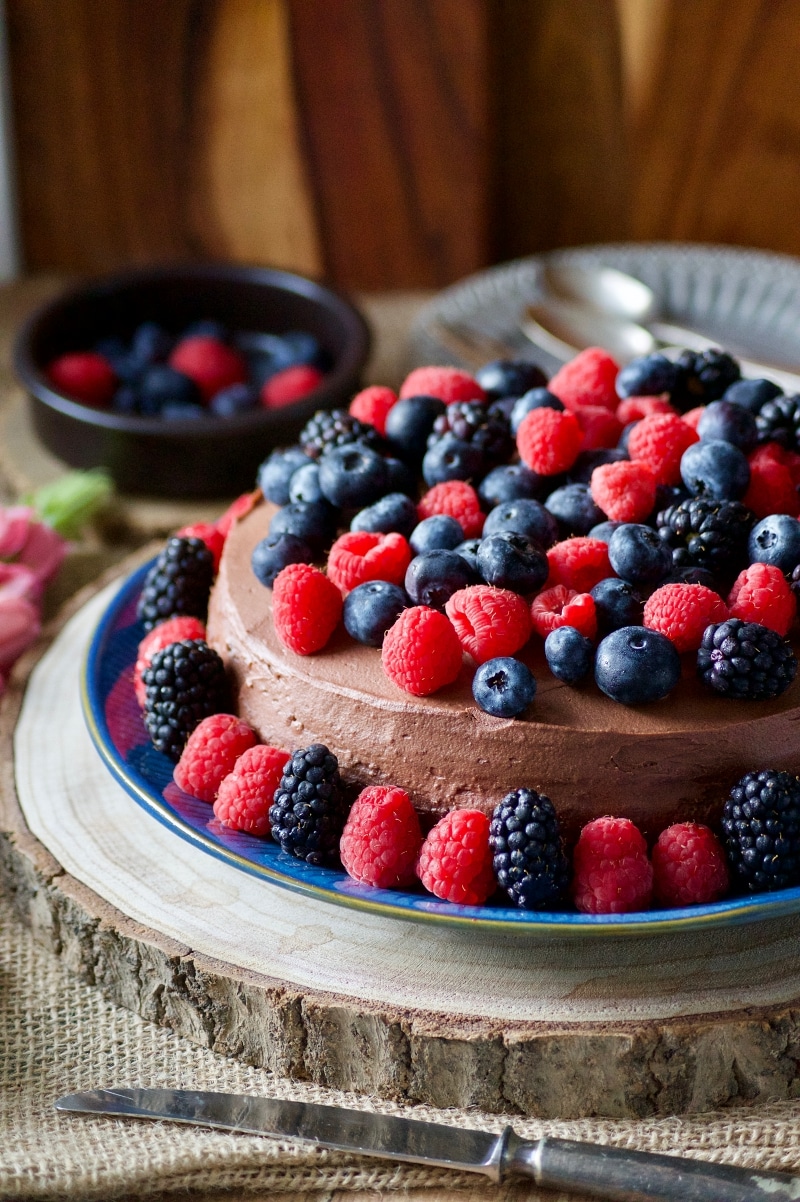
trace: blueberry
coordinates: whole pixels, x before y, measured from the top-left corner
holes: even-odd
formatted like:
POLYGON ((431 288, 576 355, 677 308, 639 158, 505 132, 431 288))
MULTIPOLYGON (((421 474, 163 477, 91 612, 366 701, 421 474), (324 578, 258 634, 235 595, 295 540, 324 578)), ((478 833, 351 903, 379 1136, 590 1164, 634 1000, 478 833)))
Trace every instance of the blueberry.
POLYGON ((573 483, 561 487, 553 491, 546 499, 545 506, 556 520, 560 537, 565 538, 573 535, 586 536, 592 527, 603 521, 605 514, 593 501, 589 488, 586 484, 573 483))
POLYGON ((258 392, 253 386, 247 383, 237 383, 222 389, 213 396, 210 402, 209 407, 212 413, 220 417, 232 417, 239 413, 248 411, 257 407, 259 402, 258 392))
POLYGON ((628 443, 631 432, 641 419, 636 419, 629 422, 624 426, 617 443, 617 449, 622 450, 628 457, 628 443))
POLYGON ((542 495, 542 477, 522 464, 510 464, 494 468, 485 476, 478 489, 480 500, 486 508, 490 509, 499 504, 524 498, 537 499, 542 495))
POLYGON ((174 400, 169 400, 162 405, 160 412, 161 418, 165 420, 180 421, 189 421, 207 418, 207 411, 202 405, 174 400))
POLYGON ((150 416, 157 415, 166 403, 173 402, 188 404, 200 404, 202 398, 198 386, 187 376, 166 365, 157 364, 145 369, 139 382, 140 410, 143 414, 150 416))
POLYGON ((777 566, 788 576, 800 562, 800 521, 788 515, 776 514, 766 517, 754 525, 749 536, 748 548, 750 563, 761 562, 777 566))
POLYGON ((143 364, 134 359, 129 350, 121 338, 114 336, 99 340, 95 345, 94 350, 107 359, 119 381, 126 384, 135 384, 138 380, 143 369, 143 364))
POLYGON ((168 357, 174 344, 172 336, 161 326, 157 322, 148 321, 139 325, 134 332, 131 342, 131 358, 139 366, 139 370, 157 363, 164 363, 168 357))
POLYGON ((385 581, 370 581, 356 587, 345 598, 343 609, 344 625, 351 637, 363 644, 374 647, 382 646, 384 636, 408 604, 408 598, 402 589, 396 585, 385 581))
POLYGON ((489 400, 506 397, 518 398, 531 389, 547 384, 547 377, 540 367, 531 361, 511 359, 498 359, 485 364, 475 374, 476 380, 484 390, 489 400))
POLYGON ((422 475, 427 485, 431 487, 437 484, 453 480, 474 480, 482 475, 485 465, 485 457, 481 449, 473 444, 458 439, 451 435, 446 435, 439 439, 426 451, 422 463, 422 475))
POLYGON ((416 556, 428 551, 440 549, 449 550, 455 550, 464 540, 463 528, 455 518, 447 515, 440 514, 428 517, 419 522, 411 534, 409 541, 412 549, 416 556))
POLYGON ((386 491, 387 473, 385 461, 377 452, 360 443, 352 443, 328 450, 319 460, 319 482, 323 495, 335 506, 347 509, 359 509, 372 504, 386 491))
POLYGON ((657 352, 632 360, 621 369, 616 380, 616 392, 622 399, 633 396, 657 396, 667 392, 671 392, 678 382, 679 370, 674 362, 657 352))
POLYGON ((419 465, 425 453, 428 437, 432 431, 436 418, 445 412, 446 405, 440 399, 428 396, 418 396, 399 399, 389 411, 386 422, 386 437, 397 456, 406 462, 419 465))
POLYGON ((550 571, 546 554, 523 536, 509 531, 505 531, 483 538, 476 556, 479 572, 485 583, 520 593, 532 593, 542 587, 550 571))
POLYGON ((272 365, 275 371, 283 370, 288 367, 298 365, 305 365, 322 366, 321 359, 321 347, 315 336, 306 331, 292 330, 278 337, 272 349, 272 365))
POLYGON ((415 496, 417 488, 415 477, 407 465, 400 460, 392 457, 384 457, 387 475, 387 489, 392 492, 399 492, 411 497, 415 496))
POLYGON ((486 517, 483 533, 484 537, 504 531, 509 531, 522 535, 543 549, 549 548, 558 538, 558 527, 555 517, 538 501, 528 498, 524 498, 495 506, 486 517))
POLYGON ((569 472, 568 483, 589 484, 592 474, 596 467, 611 463, 625 461, 629 458, 627 452, 621 447, 609 448, 604 447, 581 452, 569 472))
POLYGON ((182 339, 194 337, 212 338, 221 342, 227 342, 229 337, 228 330, 222 322, 214 319, 206 318, 196 320, 187 326, 181 335, 182 339))
POLYGON ((289 493, 290 502, 325 502, 324 498, 319 485, 319 465, 315 462, 310 462, 300 467, 293 475, 290 482, 289 493))
POLYGON ((634 626, 642 623, 643 601, 630 582, 614 577, 607 577, 592 588, 590 593, 595 602, 595 610, 597 619, 598 633, 601 637, 613 631, 626 626, 634 626))
POLYGON ((490 417, 500 419, 510 430, 510 422, 511 414, 518 398, 515 396, 507 396, 493 401, 488 405, 487 412, 490 417))
POLYGON ((416 505, 408 496, 400 492, 391 492, 370 506, 359 511, 353 518, 350 525, 351 531, 362 531, 382 533, 398 532, 407 539, 417 524, 418 518, 416 505))
POLYGON ((481 575, 478 567, 477 558, 478 553, 482 540, 481 538, 471 538, 458 545, 455 550, 466 562, 477 578, 481 575))
POLYGON ((617 575, 633 584, 649 585, 656 584, 663 580, 672 571, 672 551, 651 527, 635 523, 625 523, 613 532, 608 545, 609 561, 617 575))
POLYGON ((114 411, 122 414, 131 415, 138 413, 139 396, 138 392, 134 386, 130 384, 124 384, 117 388, 112 398, 111 407, 114 411))
POLYGON ((724 399, 712 402, 704 408, 697 426, 697 433, 702 441, 719 440, 734 444, 746 454, 755 448, 758 437, 755 416, 745 407, 724 399))
POLYGON ((589 537, 596 538, 608 543, 612 535, 617 528, 624 523, 617 521, 606 520, 592 527, 589 532, 589 537))
POLYGON ((722 594, 723 590, 719 582, 710 570, 706 568, 692 565, 673 571, 664 583, 672 582, 690 584, 700 584, 722 594))
POLYGON ((498 718, 513 718, 522 713, 533 701, 536 691, 536 680, 528 667, 520 661, 510 657, 499 657, 488 661, 478 668, 473 679, 472 689, 475 702, 485 712, 498 718))
POLYGON ((560 411, 564 411, 564 406, 560 399, 543 387, 535 387, 527 392, 518 399, 511 412, 510 422, 512 434, 516 435, 525 416, 534 409, 545 407, 560 411))
POLYGON ((689 499, 691 495, 684 485, 676 485, 658 484, 656 488, 656 497, 653 510, 653 514, 658 514, 663 510, 674 505, 678 505, 683 501, 689 499))
POLYGON ((329 505, 322 502, 293 502, 277 510, 270 523, 269 534, 290 533, 300 538, 315 550, 320 550, 333 534, 333 516, 329 505))
POLYGON ((639 705, 663 699, 675 686, 681 677, 681 658, 673 643, 663 634, 642 626, 627 626, 613 632, 604 638, 598 647, 595 659, 595 679, 600 689, 612 699, 626 705, 639 705))
POLYGON ((722 397, 723 400, 743 407, 752 413, 757 414, 765 402, 783 394, 782 389, 776 384, 769 380, 763 379, 741 379, 730 385, 722 397))
POLYGON ((443 609, 446 602, 454 593, 474 583, 474 576, 465 560, 456 551, 440 549, 426 552, 412 559, 405 576, 405 588, 414 605, 425 605, 435 609, 443 609))
POLYGON ((282 569, 289 564, 300 563, 312 563, 314 559, 314 551, 306 541, 294 534, 286 533, 270 533, 254 547, 251 558, 251 566, 256 577, 265 587, 272 588, 275 578, 282 569))
POLYGON ((555 629, 547 635, 544 646, 545 656, 551 671, 556 678, 568 684, 575 684, 586 676, 592 667, 594 652, 592 642, 572 626, 566 625, 555 629))
POLYGON ((680 471, 683 482, 693 495, 723 500, 739 500, 744 494, 749 486, 750 472, 748 461, 742 451, 731 443, 719 440, 699 441, 688 447, 681 458, 680 471))
POLYGON ((298 446, 273 451, 259 467, 257 478, 257 483, 266 499, 277 505, 287 505, 290 499, 289 492, 292 476, 297 470, 313 461, 298 446))

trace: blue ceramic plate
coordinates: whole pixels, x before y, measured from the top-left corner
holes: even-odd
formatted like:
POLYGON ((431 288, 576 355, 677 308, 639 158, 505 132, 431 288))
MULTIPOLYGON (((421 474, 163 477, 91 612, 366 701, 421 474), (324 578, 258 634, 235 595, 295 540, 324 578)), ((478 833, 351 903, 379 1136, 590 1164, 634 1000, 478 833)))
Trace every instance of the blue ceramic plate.
POLYGON ((322 900, 393 918, 481 928, 486 931, 538 936, 639 934, 773 918, 800 910, 800 888, 678 910, 599 916, 582 915, 575 912, 527 912, 497 904, 471 908, 444 902, 422 893, 381 890, 356 883, 341 870, 312 867, 282 852, 275 843, 228 829, 214 818, 211 806, 183 793, 172 780, 173 762, 153 749, 147 736, 132 687, 137 645, 145 633, 134 612, 148 563, 129 578, 114 598, 100 622, 88 650, 82 682, 82 703, 90 736, 111 773, 137 803, 155 818, 199 849, 270 883, 322 900))

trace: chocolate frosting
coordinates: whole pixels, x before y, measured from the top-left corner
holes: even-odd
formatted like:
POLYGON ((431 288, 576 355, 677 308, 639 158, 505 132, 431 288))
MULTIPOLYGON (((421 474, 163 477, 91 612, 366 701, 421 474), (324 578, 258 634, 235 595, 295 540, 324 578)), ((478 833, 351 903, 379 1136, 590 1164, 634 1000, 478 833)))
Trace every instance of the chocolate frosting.
POLYGON ((529 786, 551 797, 569 837, 585 822, 603 814, 627 815, 652 838, 673 821, 716 821, 731 786, 747 771, 765 768, 797 770, 799 761, 800 679, 771 703, 730 701, 708 691, 694 675, 694 656, 685 657, 683 677, 669 698, 643 707, 626 707, 605 697, 591 680, 568 687, 549 673, 537 635, 522 654, 539 682, 536 697, 523 718, 507 720, 490 717, 476 706, 471 691, 472 666, 466 663, 456 683, 425 699, 406 695, 383 674, 379 650, 355 643, 341 627, 323 651, 305 658, 286 649, 273 631, 271 591, 260 584, 249 565, 253 548, 267 533, 274 507, 263 503, 236 525, 228 537, 209 610, 208 637, 232 673, 241 716, 253 725, 262 740, 289 750, 315 742, 325 743, 338 758, 344 775, 359 783, 397 784, 405 788, 422 814, 433 818, 454 807, 490 810, 512 789, 529 786))

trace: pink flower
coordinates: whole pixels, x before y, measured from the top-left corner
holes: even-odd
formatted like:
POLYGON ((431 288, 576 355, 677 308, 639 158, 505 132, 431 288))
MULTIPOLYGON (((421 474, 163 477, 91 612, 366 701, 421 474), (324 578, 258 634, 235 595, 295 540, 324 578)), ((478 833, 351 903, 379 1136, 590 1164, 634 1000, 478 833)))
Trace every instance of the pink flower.
POLYGON ((22 596, 0 595, 0 673, 6 673, 17 659, 37 638, 41 629, 41 625, 38 609, 22 596))
POLYGON ((0 598, 6 596, 21 597, 38 606, 41 600, 43 589, 42 583, 34 571, 26 565, 19 563, 6 563, 0 562, 0 598))
POLYGON ((49 526, 38 519, 31 508, 20 506, 0 508, 0 559, 15 561, 31 569, 43 587, 57 574, 66 551, 66 541, 49 526))

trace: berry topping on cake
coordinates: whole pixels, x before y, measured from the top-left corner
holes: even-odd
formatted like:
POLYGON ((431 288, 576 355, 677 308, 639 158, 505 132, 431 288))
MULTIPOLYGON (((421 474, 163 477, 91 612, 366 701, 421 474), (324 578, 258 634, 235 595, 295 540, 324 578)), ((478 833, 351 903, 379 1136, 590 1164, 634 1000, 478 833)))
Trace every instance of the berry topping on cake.
POLYGON ((617 418, 623 426, 638 422, 644 418, 656 414, 675 414, 675 410, 666 398, 659 396, 650 396, 636 397, 632 396, 621 401, 617 407, 616 412, 617 418))
POLYGON ((572 685, 585 678, 591 670, 594 660, 594 647, 592 641, 571 625, 565 625, 556 628, 547 635, 544 646, 546 660, 553 675, 564 683, 572 685))
POLYGON ((492 865, 492 852, 489 845, 489 819, 481 811, 464 809, 450 811, 433 827, 422 844, 416 869, 417 875, 426 889, 443 900, 466 905, 482 905, 494 891, 496 886, 492 865))
POLYGON ((520 457, 526 466, 542 476, 552 476, 568 470, 573 464, 582 448, 583 432, 576 416, 568 411, 560 412, 548 407, 532 409, 523 419, 515 436, 520 457))
POLYGON ((437 398, 448 405, 455 402, 486 401, 486 395, 484 390, 474 377, 464 370, 453 367, 427 366, 415 369, 405 378, 399 392, 399 399, 424 396, 437 398))
POLYGON ((554 514, 537 500, 526 496, 496 504, 487 516, 483 531, 484 537, 504 531, 508 531, 522 535, 541 548, 546 549, 555 543, 558 537, 558 523, 554 514))
POLYGON ((800 451, 800 397, 780 395, 766 401, 761 407, 756 417, 758 439, 760 443, 776 442, 789 451, 800 451))
POLYGON ((754 515, 738 501, 722 501, 698 497, 685 500, 658 513, 657 524, 659 537, 671 551, 673 566, 678 569, 693 566, 707 568, 716 576, 729 579, 746 566, 748 555, 748 538, 754 515))
POLYGON ((597 622, 594 598, 588 593, 578 593, 561 584, 540 592, 532 601, 530 614, 532 627, 544 639, 558 627, 571 626, 588 639, 594 638, 597 630, 597 622))
POLYGON ((686 822, 673 824, 661 833, 652 850, 655 900, 669 907, 680 907, 697 904, 708 904, 724 896, 729 887, 729 877, 724 848, 718 838, 709 827, 698 823, 686 822))
POLYGON ((173 777, 180 789, 202 801, 213 802, 223 780, 233 769, 239 757, 258 742, 256 736, 250 725, 231 714, 217 713, 203 719, 190 735, 174 770, 173 777))
POLYGON ((478 665, 498 657, 511 656, 525 645, 530 635, 531 625, 528 607, 523 599, 514 592, 485 585, 473 585, 455 592, 447 601, 445 611, 454 628, 463 649, 478 665))
POLYGON ((493 812, 489 830, 489 842, 493 857, 493 869, 499 885, 517 906, 527 909, 538 909, 557 902, 567 893, 570 876, 569 863, 565 853, 555 810, 549 798, 532 790, 521 788, 508 794, 493 812))
POLYGON ((368 425, 372 426, 383 436, 386 432, 386 421, 389 411, 397 401, 397 394, 389 387, 377 385, 373 385, 362 390, 353 397, 350 403, 349 412, 351 416, 368 425))
POLYGON ((735 581, 728 598, 731 617, 765 626, 782 636, 787 635, 796 615, 796 598, 784 575, 776 565, 754 563, 740 574, 735 581))
POLYGON ((613 410, 617 405, 616 381, 619 370, 618 364, 608 352, 601 348, 593 347, 584 350, 562 366, 549 382, 548 389, 561 400, 568 409, 575 409, 584 406, 599 406, 613 410))
POLYGON ((800 885, 800 778, 785 771, 764 770, 747 774, 733 787, 724 807, 722 820, 723 838, 732 872, 738 885, 751 892, 763 892, 800 885))
POLYGON ((681 482, 681 460, 686 450, 698 441, 698 435, 686 422, 673 413, 657 413, 645 417, 636 423, 629 435, 627 445, 631 460, 642 462, 650 468, 659 484, 675 485, 681 482))
POLYGON ((134 671, 134 686, 136 697, 140 707, 144 708, 146 697, 146 690, 143 680, 144 671, 150 664, 154 654, 173 643, 188 640, 206 640, 206 625, 198 618, 188 616, 173 618, 158 624, 139 643, 134 671))
POLYGON ((137 616, 148 631, 160 622, 176 616, 193 616, 206 621, 209 595, 214 573, 212 553, 200 538, 171 537, 147 573, 137 607, 137 616))
POLYGON ((415 867, 423 840, 418 817, 406 791, 395 786, 369 786, 359 794, 351 809, 340 840, 340 857, 345 870, 356 880, 379 888, 400 889, 412 887, 416 879, 415 867))
POLYGON ((679 371, 674 362, 661 353, 656 352, 648 355, 637 357, 621 368, 615 382, 615 391, 620 398, 658 397, 665 393, 671 393, 678 381, 679 371))
POLYGON ((789 640, 764 626, 732 617, 723 623, 709 626, 704 633, 697 659, 697 672, 704 684, 726 697, 745 700, 769 700, 782 694, 793 681, 797 670, 797 660, 789 640))
POLYGON ((643 614, 643 625, 664 635, 670 639, 680 653, 695 651, 700 647, 704 632, 709 625, 724 621, 728 616, 728 608, 718 593, 700 584, 668 583, 652 593, 645 604, 643 614))
POLYGON ((719 399, 733 383, 739 380, 741 374, 738 363, 728 354, 716 348, 699 352, 684 350, 675 362, 678 372, 677 381, 670 391, 673 404, 682 411, 719 399))
POLYGON ((656 478, 650 467, 644 462, 632 462, 622 461, 598 466, 592 473, 590 486, 592 498, 610 520, 622 522, 642 522, 650 515, 656 500, 656 478))
POLYGON ((271 837, 280 844, 281 850, 314 865, 336 862, 338 855, 338 846, 345 820, 345 802, 337 759, 323 744, 312 744, 308 748, 296 750, 286 762, 269 814, 271 837))
POLYGON ((332 411, 320 410, 308 421, 301 431, 298 440, 301 451, 312 459, 317 459, 329 450, 358 442, 364 445, 378 448, 382 446, 382 439, 375 428, 344 410, 338 409, 332 411))
POLYGON ((332 545, 328 558, 327 571, 329 579, 345 594, 360 584, 373 580, 381 580, 398 585, 402 584, 412 557, 412 552, 405 538, 397 533, 348 532, 340 536, 332 545))
POLYGON ((647 909, 651 900, 653 885, 653 869, 647 855, 647 845, 641 833, 629 819, 606 816, 594 820, 583 827, 574 851, 572 892, 576 907, 583 913, 594 914, 624 913, 647 909))
POLYGON ((382 662, 384 671, 389 679, 404 691, 416 696, 427 696, 454 682, 458 676, 462 666, 462 652, 461 645, 452 624, 444 614, 426 606, 417 606, 404 611, 385 635, 382 648, 382 662))
POLYGON ((508 459, 514 446, 508 421, 499 413, 488 408, 485 404, 478 402, 455 402, 447 406, 446 411, 435 419, 432 431, 428 439, 428 447, 445 438, 453 438, 464 443, 468 443, 482 455, 482 468, 478 474, 483 475, 490 469, 508 459))
POLYGON ((612 570, 623 579, 634 585, 648 587, 661 583, 671 571, 672 559, 668 546, 659 538, 658 533, 649 526, 639 523, 625 523, 618 526, 611 535, 608 545, 608 557, 612 570))
POLYGON ((216 576, 226 536, 216 523, 198 522, 178 529, 175 536, 181 538, 196 538, 201 540, 212 553, 213 571, 216 576))
POLYGON ((614 700, 626 705, 636 706, 661 700, 669 694, 679 681, 681 674, 681 663, 679 653, 671 640, 661 633, 643 626, 621 628, 606 636, 598 647, 595 660, 595 680, 600 689, 614 700))
POLYGON ((284 567, 275 578, 273 589, 273 620, 276 634, 289 649, 300 655, 308 655, 320 650, 326 645, 338 624, 342 609, 342 595, 336 585, 318 569, 308 564, 296 563, 284 567))
POLYGON ((484 390, 488 401, 492 401, 508 397, 518 398, 533 388, 547 384, 547 377, 538 365, 528 360, 520 359, 498 359, 484 364, 475 374, 475 378, 484 390))
POLYGON ((251 557, 251 566, 254 574, 261 584, 271 589, 278 574, 290 564, 311 564, 315 558, 315 551, 312 545, 297 535, 289 533, 271 533, 255 545, 251 557))
POLYGON ((748 458, 750 470, 750 481, 742 502, 758 519, 774 514, 786 514, 796 517, 800 511, 800 502, 791 470, 787 462, 789 453, 784 451, 777 443, 768 443, 753 452, 748 458))
POLYGON ((485 519, 477 492, 469 483, 454 480, 435 485, 422 494, 417 507, 418 516, 420 520, 439 514, 447 515, 456 519, 462 527, 466 539, 479 536, 483 530, 485 519))
POLYGON ((750 471, 746 456, 739 448, 723 440, 702 440, 690 446, 681 457, 680 471, 682 483, 692 495, 727 500, 739 500, 745 495, 749 485, 750 471))
POLYGON ((497 657, 481 664, 473 677, 472 692, 476 703, 483 711, 492 716, 507 719, 518 717, 527 709, 535 697, 537 685, 534 677, 527 665, 512 657, 497 657))
POLYGON ((485 582, 494 586, 523 594, 534 593, 545 583, 548 575, 548 561, 543 551, 534 543, 524 536, 510 531, 502 531, 484 538, 477 551, 476 560, 478 571, 485 582))
POLYGON ((788 515, 772 514, 755 524, 750 532, 747 551, 750 562, 762 562, 776 565, 788 576, 800 562, 800 521, 788 515))
POLYGON ((221 782, 213 808, 215 817, 226 826, 261 837, 267 837, 270 832, 270 811, 276 791, 280 787, 284 769, 290 758, 289 753, 271 746, 260 744, 243 751, 230 772, 221 782))
POLYGON ((603 539, 588 537, 576 537, 557 543, 547 551, 549 574, 547 578, 547 586, 562 585, 579 593, 588 592, 602 580, 612 575, 608 552, 608 545, 603 539))
POLYGON ((230 707, 229 690, 224 665, 219 655, 202 640, 188 640, 171 644, 155 653, 143 676, 146 693, 144 718, 153 746, 177 762, 190 735, 204 718, 211 714, 228 711, 230 707))
POLYGON ((465 559, 455 551, 439 549, 426 552, 412 559, 405 574, 404 587, 412 603, 441 610, 452 595, 472 583, 473 574, 465 559))

